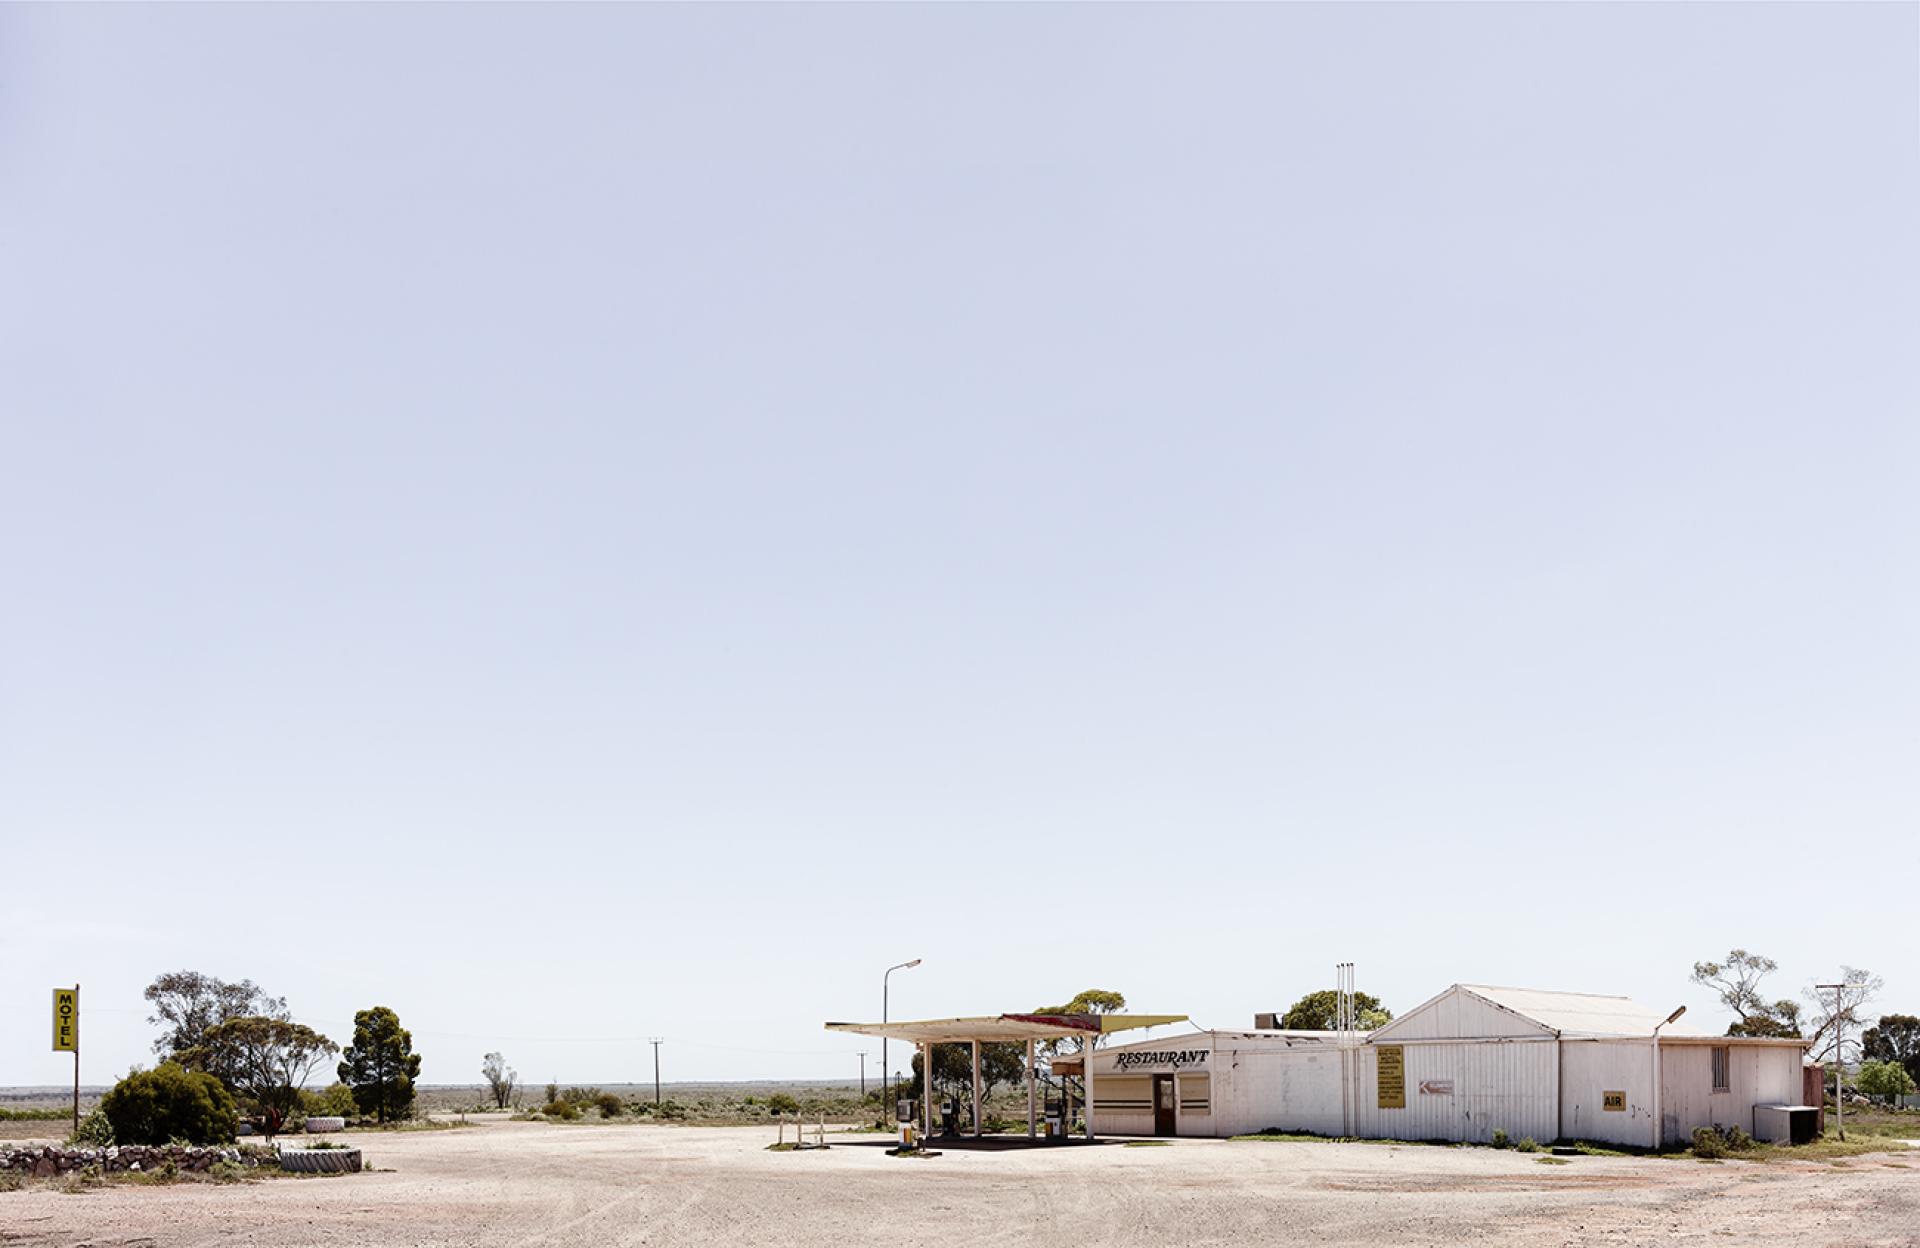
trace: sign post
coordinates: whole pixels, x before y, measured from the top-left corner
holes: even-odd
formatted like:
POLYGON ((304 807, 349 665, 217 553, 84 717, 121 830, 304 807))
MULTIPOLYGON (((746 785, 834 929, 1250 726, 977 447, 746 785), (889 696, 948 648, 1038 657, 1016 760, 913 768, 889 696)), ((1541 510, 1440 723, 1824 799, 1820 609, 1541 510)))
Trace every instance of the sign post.
POLYGON ((79 1130, 79 1097, 80 1079, 79 1056, 79 984, 70 989, 59 988, 53 989, 53 1051, 71 1051, 74 1056, 73 1111, 73 1130, 76 1135, 79 1130))

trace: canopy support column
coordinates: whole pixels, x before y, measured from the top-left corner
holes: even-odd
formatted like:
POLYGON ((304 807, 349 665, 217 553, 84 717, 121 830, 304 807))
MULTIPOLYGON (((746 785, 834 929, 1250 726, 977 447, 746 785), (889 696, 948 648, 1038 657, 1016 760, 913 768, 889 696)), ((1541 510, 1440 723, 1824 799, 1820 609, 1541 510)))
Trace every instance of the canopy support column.
POLYGON ((972 1134, 977 1139, 983 1134, 982 1113, 982 1081, 981 1042, 975 1038, 971 1043, 972 1071, 972 1134))
POLYGON ((1085 1139, 1091 1143, 1095 1138, 1094 1117, 1095 1109, 1094 1064, 1094 1037, 1090 1035, 1083 1038, 1081 1047, 1085 1093, 1085 1139))
POLYGON ((932 1077, 933 1070, 931 1042, 922 1042, 920 1046, 922 1071, 922 1106, 924 1121, 923 1141, 928 1141, 932 1139, 934 1118, 932 1099, 933 1084, 932 1077))
POLYGON ((1027 1134, 1030 1140, 1035 1138, 1037 1133, 1036 1114, 1036 1106, 1035 1041, 1030 1038, 1026 1042, 1027 1123, 1027 1134))

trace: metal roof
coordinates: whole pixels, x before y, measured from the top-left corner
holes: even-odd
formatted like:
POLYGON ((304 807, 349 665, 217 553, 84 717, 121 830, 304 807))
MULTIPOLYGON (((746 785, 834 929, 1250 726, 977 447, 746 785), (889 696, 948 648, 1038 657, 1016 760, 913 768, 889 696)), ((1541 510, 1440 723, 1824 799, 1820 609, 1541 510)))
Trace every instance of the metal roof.
POLYGON ((1020 1014, 877 1023, 828 1022, 825 1029, 921 1043, 993 1042, 1035 1040, 1094 1035, 1187 1021, 1188 1016, 1129 1014, 1020 1014))
MULTIPOLYGON (((1672 1009, 1660 1009, 1620 996, 1468 984, 1461 984, 1456 987, 1562 1034, 1648 1037, 1665 1020, 1672 1009)), ((1663 1037, 1699 1034, 1678 1021, 1661 1029, 1663 1037)))

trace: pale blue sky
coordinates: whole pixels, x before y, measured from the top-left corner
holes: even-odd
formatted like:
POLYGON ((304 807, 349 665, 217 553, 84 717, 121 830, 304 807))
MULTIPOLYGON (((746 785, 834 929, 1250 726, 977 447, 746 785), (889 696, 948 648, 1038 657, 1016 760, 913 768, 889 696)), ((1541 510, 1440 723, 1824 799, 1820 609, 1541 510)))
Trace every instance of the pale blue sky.
POLYGON ((1852 961, 1887 975, 1886 1006, 1920 1009, 1913 914, 1920 717, 1916 333, 1920 328, 1920 11, 1911 5, 1352 7, 10 7, 0 10, 0 898, 0 1083, 59 1083, 69 1065, 47 1050, 47 989, 86 985, 89 1083, 146 1053, 140 986, 171 967, 256 978, 342 1041, 355 1008, 387 1003, 415 1028, 429 1081, 470 1081, 497 1047, 532 1081, 645 1078, 648 1034, 665 1035, 668 1078, 854 1075, 857 1040, 822 1033, 823 1019, 877 1016, 881 969, 923 955, 893 982, 897 1017, 1028 1008, 1094 984, 1223 1026, 1327 984, 1340 958, 1399 1009, 1457 980, 1624 992, 1722 1022, 1685 969, 1738 943, 1778 957, 1783 995, 1852 961))

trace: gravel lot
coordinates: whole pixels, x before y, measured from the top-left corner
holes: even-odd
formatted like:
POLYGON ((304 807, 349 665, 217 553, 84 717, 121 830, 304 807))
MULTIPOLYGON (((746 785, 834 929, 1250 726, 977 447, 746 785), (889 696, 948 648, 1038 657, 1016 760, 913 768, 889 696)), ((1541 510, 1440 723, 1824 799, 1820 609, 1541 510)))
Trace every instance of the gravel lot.
POLYGON ((0 1245, 300 1246, 791 1245, 1170 1244, 1245 1244, 1300 1238, 1316 1245, 1610 1245, 1667 1244, 1920 1245, 1920 1151, 1821 1163, 1759 1164, 1581 1157, 1556 1167, 1507 1151, 1378 1145, 1184 1140, 1165 1147, 1078 1146, 992 1151, 952 1148, 929 1160, 885 1156, 886 1136, 830 1134, 828 1151, 773 1153, 768 1129, 522 1124, 501 1121, 455 1131, 355 1136, 377 1171, 357 1176, 271 1180, 225 1186, 115 1187, 70 1194, 38 1185, 0 1196, 0 1245))

